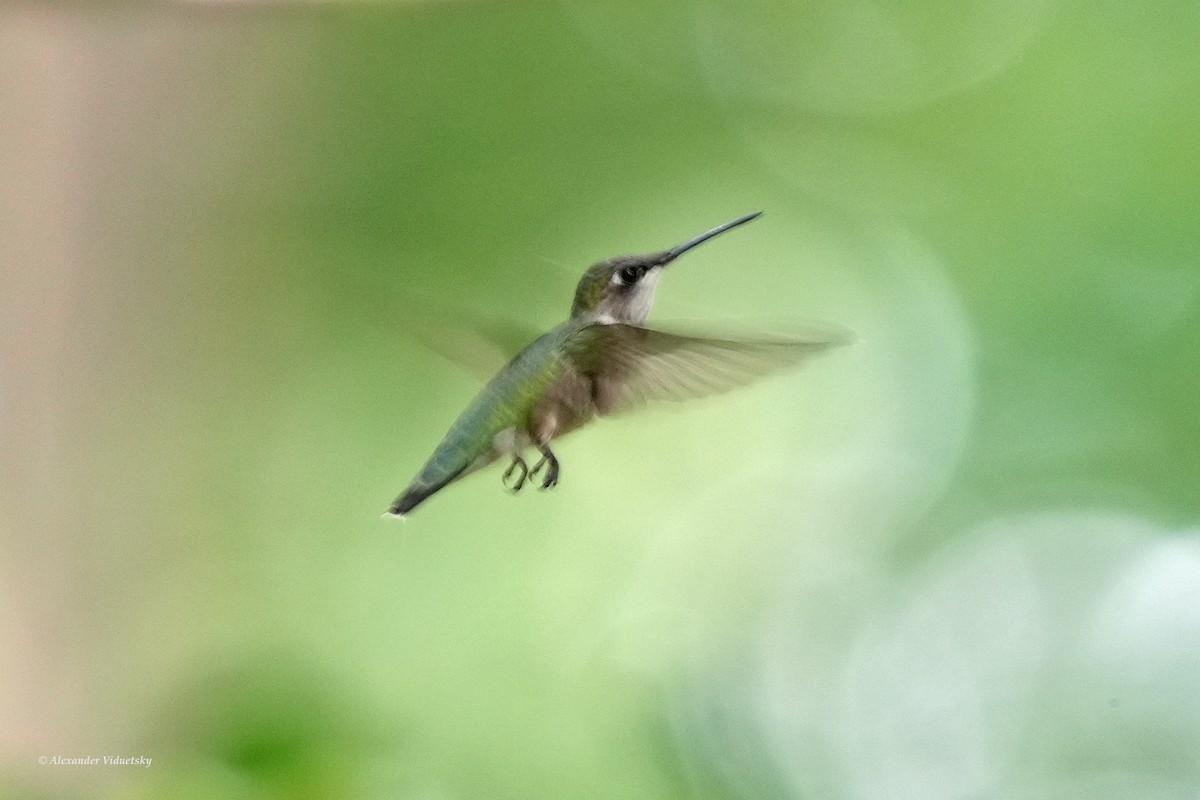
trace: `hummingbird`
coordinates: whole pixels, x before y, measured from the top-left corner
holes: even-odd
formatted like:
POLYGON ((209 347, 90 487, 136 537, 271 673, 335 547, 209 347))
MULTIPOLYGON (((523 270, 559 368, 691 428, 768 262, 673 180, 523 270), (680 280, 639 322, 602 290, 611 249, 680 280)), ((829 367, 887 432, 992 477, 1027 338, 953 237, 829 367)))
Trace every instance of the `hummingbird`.
POLYGON ((514 493, 540 476, 542 490, 558 485, 562 466, 551 446, 555 440, 592 420, 661 400, 684 400, 722 392, 748 383, 770 371, 790 365, 845 341, 839 334, 809 339, 729 339, 677 334, 645 326, 662 273, 684 253, 710 239, 757 218, 763 212, 754 212, 729 221, 662 252, 614 257, 589 266, 577 284, 569 318, 522 349, 486 385, 454 423, 410 485, 389 505, 388 514, 402 518, 433 494, 465 476, 504 458, 511 458, 501 482, 514 493), (541 457, 531 468, 523 455, 531 449, 541 457))

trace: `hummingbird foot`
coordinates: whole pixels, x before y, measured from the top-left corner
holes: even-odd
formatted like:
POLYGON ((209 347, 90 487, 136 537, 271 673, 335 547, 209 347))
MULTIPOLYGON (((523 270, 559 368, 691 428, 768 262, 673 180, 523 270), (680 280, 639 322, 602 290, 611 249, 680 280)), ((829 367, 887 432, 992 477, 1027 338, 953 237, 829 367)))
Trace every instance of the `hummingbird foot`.
POLYGON ((519 455, 513 454, 513 461, 502 476, 502 484, 514 494, 522 489, 530 471, 526 463, 519 455), (521 474, 510 484, 509 480, 519 466, 521 474))
POLYGON ((548 468, 545 476, 542 482, 541 488, 546 489, 554 487, 558 482, 560 469, 558 460, 547 446, 546 448, 540 450, 543 456, 529 472, 530 477, 536 477, 543 467, 548 464, 548 468))

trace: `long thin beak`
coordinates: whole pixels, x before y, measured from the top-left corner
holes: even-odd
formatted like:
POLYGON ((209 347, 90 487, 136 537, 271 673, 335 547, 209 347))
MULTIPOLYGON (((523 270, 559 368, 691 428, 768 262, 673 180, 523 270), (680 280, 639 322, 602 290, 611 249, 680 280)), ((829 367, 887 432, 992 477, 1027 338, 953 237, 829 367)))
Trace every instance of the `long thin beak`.
POLYGON ((738 218, 714 228, 691 239, 665 252, 658 262, 659 265, 664 265, 672 261, 685 252, 709 239, 752 220, 763 214, 759 211, 738 218))

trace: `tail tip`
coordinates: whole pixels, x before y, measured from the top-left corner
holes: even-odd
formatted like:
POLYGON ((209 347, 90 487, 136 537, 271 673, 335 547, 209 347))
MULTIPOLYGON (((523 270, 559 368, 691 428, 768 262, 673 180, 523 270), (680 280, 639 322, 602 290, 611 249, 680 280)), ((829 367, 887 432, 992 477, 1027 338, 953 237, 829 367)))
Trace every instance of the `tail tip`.
POLYGON ((413 495, 415 494, 410 489, 392 502, 385 513, 381 517, 385 519, 389 517, 403 521, 406 519, 406 515, 419 503, 422 498, 413 495))

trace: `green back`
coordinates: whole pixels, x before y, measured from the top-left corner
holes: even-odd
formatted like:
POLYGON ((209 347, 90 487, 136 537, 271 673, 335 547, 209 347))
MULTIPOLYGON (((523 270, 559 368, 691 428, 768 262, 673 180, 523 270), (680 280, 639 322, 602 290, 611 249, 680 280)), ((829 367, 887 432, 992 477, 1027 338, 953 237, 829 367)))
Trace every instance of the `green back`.
POLYGON ((431 486, 442 485, 468 469, 476 459, 488 452, 496 435, 509 427, 524 428, 537 401, 554 381, 562 374, 564 343, 584 325, 577 320, 570 320, 533 341, 489 381, 453 424, 416 479, 416 483, 431 486))

